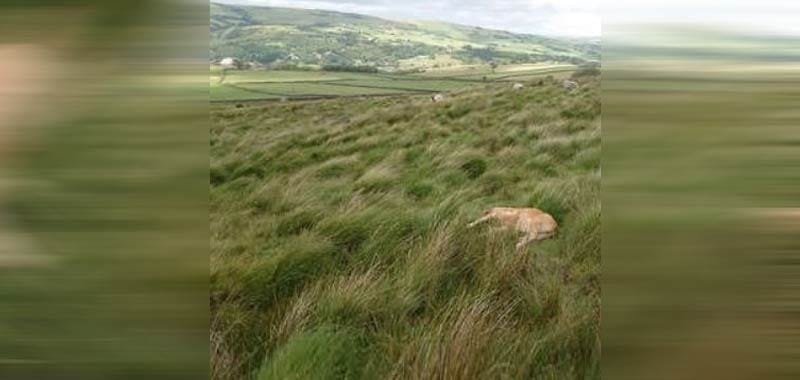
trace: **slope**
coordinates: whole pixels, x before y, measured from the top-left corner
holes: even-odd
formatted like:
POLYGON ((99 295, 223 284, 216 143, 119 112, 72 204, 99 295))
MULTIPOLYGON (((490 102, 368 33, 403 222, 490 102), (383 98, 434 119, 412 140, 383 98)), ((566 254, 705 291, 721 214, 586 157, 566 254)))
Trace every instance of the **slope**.
POLYGON ((567 94, 555 80, 529 84, 523 91, 512 91, 507 83, 456 91, 440 104, 424 96, 255 104, 239 108, 232 105, 213 105, 211 151, 211 245, 212 371, 216 379, 250 376, 277 380, 291 374, 313 374, 318 378, 596 378, 599 353, 599 183, 600 128, 599 77, 584 77, 581 89, 567 94), (490 228, 467 230, 465 225, 487 207, 500 205, 538 207, 552 213, 562 225, 558 238, 531 247, 523 254, 514 254, 515 235, 490 228))

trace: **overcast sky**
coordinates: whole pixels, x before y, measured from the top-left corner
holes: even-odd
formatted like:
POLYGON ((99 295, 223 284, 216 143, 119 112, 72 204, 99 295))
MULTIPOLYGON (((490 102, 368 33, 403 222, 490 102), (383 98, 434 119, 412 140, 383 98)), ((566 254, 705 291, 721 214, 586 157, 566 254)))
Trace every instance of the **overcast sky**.
POLYGON ((800 0, 559 0, 211 0, 217 2, 331 10, 372 15, 395 20, 436 20, 517 32, 561 36, 599 37, 601 33, 601 21, 610 27, 622 23, 689 23, 757 31, 768 31, 784 34, 800 35, 800 0))
POLYGON ((800 35, 800 0, 625 0, 601 0, 602 8, 602 20, 605 25, 612 27, 616 24, 633 23, 678 23, 726 28, 742 32, 765 32, 792 35, 800 35))
POLYGON ((598 0, 213 0, 216 2, 242 4, 332 10, 370 15, 397 20, 435 20, 516 32, 558 36, 599 37, 601 32, 598 0))

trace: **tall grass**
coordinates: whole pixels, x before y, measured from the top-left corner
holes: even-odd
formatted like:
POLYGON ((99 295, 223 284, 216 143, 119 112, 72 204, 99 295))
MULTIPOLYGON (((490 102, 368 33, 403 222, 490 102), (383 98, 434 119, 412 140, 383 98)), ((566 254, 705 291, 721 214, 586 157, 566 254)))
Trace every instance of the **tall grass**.
POLYGON ((568 94, 553 80, 530 84, 521 92, 496 84, 451 94, 444 103, 431 103, 428 97, 328 101, 214 108, 211 148, 212 316, 212 372, 216 379, 251 378, 386 378, 409 379, 598 378, 599 278, 599 117, 598 78, 585 76, 581 90, 568 94), (519 253, 513 248, 518 235, 489 226, 468 230, 465 225, 490 206, 538 207, 553 214, 562 226, 558 236, 519 253))

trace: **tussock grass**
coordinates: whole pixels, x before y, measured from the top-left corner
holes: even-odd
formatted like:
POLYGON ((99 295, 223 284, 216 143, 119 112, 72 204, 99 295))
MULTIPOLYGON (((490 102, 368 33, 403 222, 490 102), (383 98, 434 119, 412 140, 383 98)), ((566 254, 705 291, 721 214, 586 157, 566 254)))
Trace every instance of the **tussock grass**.
POLYGON ((359 378, 362 372, 363 359, 367 351, 363 334, 355 330, 328 325, 324 325, 306 332, 301 332, 275 353, 273 359, 264 366, 257 376, 258 380, 303 380, 308 379, 331 380, 359 378))
POLYGON ((387 98, 274 104, 241 108, 215 105, 213 113, 211 181, 212 373, 218 379, 364 378, 426 379, 599 378, 599 174, 600 132, 597 78, 583 78, 582 88, 567 94, 554 80, 528 84, 521 92, 494 83, 478 90, 464 90, 450 94, 444 103, 431 103, 428 97, 387 98), (536 207, 553 214, 562 226, 556 238, 529 247, 524 253, 514 249, 518 235, 487 225, 469 230, 466 225, 491 206, 536 207))

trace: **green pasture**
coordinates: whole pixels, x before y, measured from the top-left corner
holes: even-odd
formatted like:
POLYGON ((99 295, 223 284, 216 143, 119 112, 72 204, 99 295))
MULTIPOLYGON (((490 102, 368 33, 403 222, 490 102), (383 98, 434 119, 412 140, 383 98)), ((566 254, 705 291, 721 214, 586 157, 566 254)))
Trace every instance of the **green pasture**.
POLYGON ((494 71, 487 65, 464 66, 411 74, 367 73, 312 71, 270 70, 224 70, 218 67, 212 67, 210 78, 210 101, 236 101, 271 100, 283 98, 294 99, 313 97, 368 96, 410 94, 420 94, 457 91, 468 87, 483 86, 491 82, 514 81, 533 81, 551 75, 557 78, 566 76, 574 72, 576 68, 571 65, 522 64, 499 66, 494 71))

